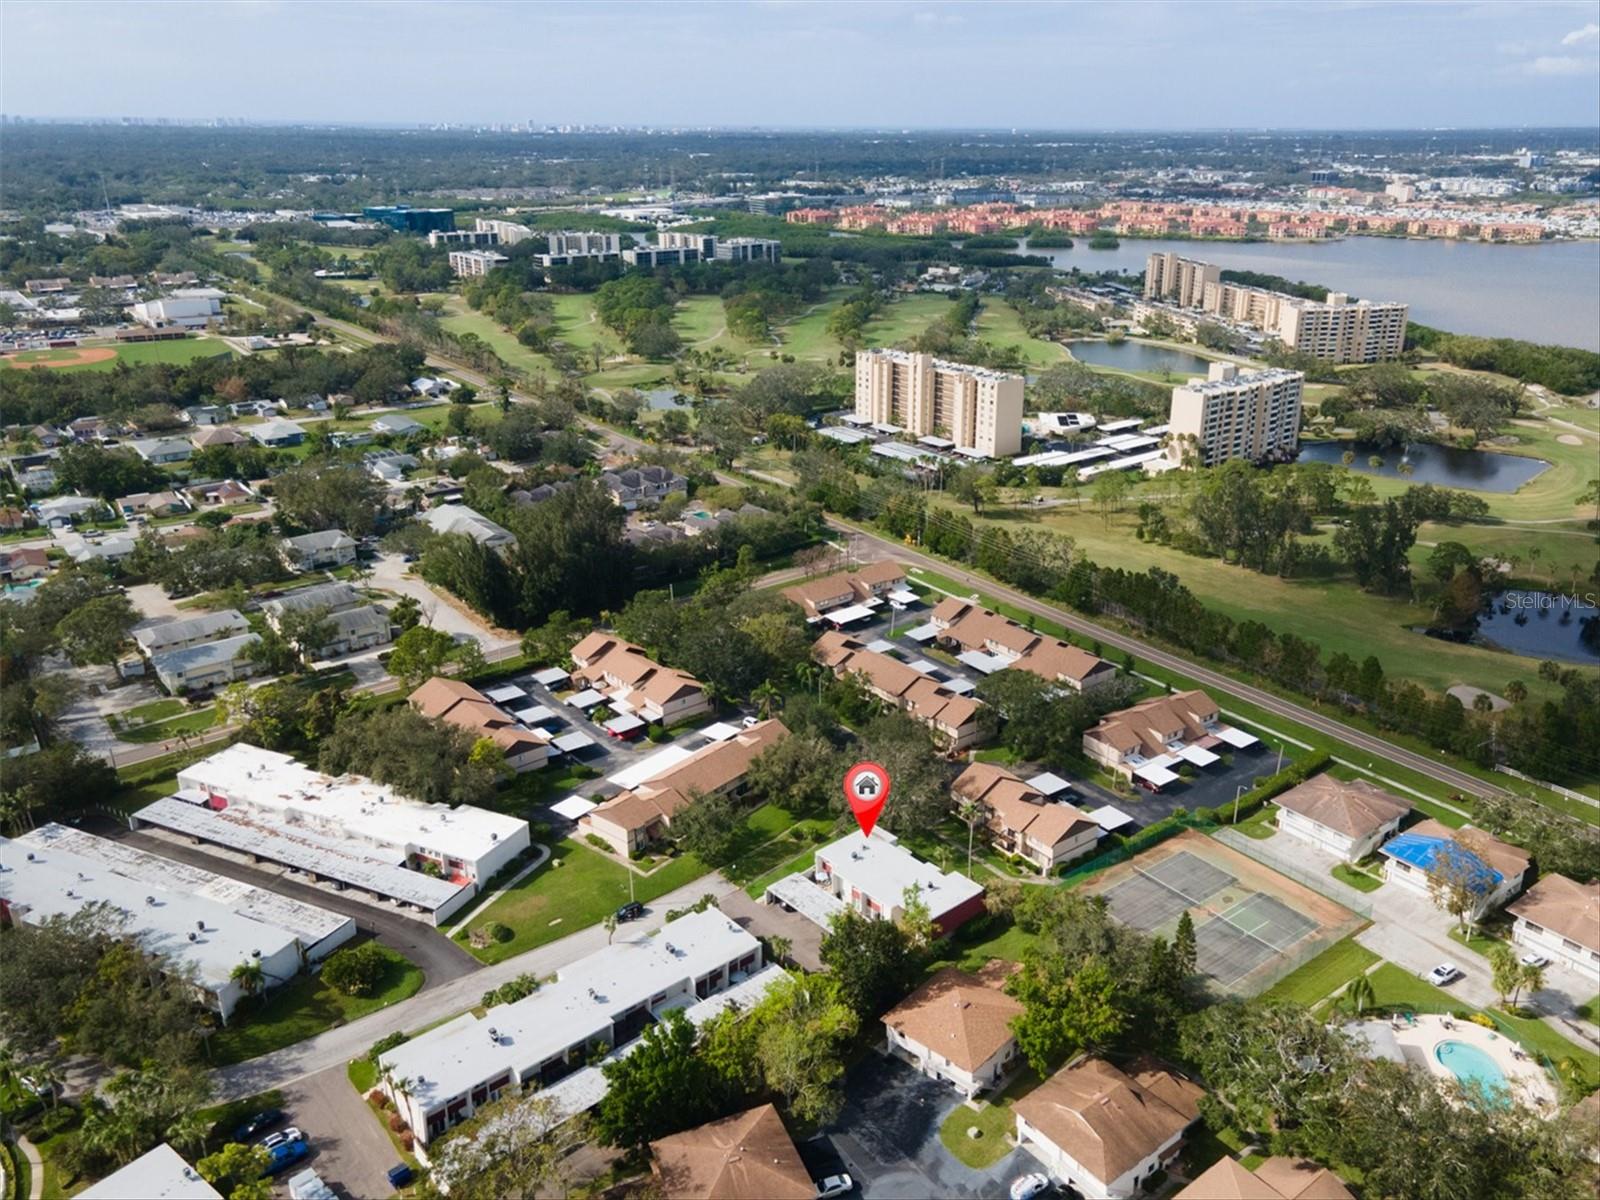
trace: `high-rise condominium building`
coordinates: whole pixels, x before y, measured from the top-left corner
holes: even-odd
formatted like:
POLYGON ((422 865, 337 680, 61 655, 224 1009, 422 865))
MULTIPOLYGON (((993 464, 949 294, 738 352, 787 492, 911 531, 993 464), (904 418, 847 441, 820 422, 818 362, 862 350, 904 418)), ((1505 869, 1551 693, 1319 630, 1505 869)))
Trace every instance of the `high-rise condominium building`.
POLYGON ((1206 284, 1221 284, 1221 268, 1216 265, 1181 257, 1174 253, 1155 253, 1148 256, 1143 295, 1147 299, 1165 299, 1184 307, 1197 307, 1201 305, 1206 284))
POLYGON ((1168 455, 1180 463, 1189 445, 1195 445, 1201 466, 1213 466, 1231 459, 1258 461, 1289 458, 1297 449, 1304 375, 1300 372, 1275 368, 1241 374, 1233 363, 1212 363, 1208 379, 1179 386, 1172 391, 1168 455))
POLYGON ((497 236, 500 244, 509 246, 514 245, 534 235, 528 226, 507 220, 478 217, 475 221, 475 231, 482 233, 492 233, 497 236))
POLYGON ((1376 303, 1366 300, 1351 302, 1345 293, 1330 293, 1325 303, 1303 301, 1282 305, 1276 334, 1285 347, 1334 363, 1367 363, 1396 358, 1403 352, 1409 305, 1394 302, 1376 303))
POLYGON ((1020 375, 937 359, 932 354, 882 349, 860 351, 856 358, 855 414, 876 424, 893 424, 917 436, 938 435, 952 440, 957 448, 989 457, 1011 456, 1020 452, 1024 378, 1020 375))
POLYGON ((472 277, 486 275, 497 267, 509 261, 508 257, 492 250, 472 249, 474 250, 451 251, 448 256, 449 265, 456 275, 462 277, 472 277))

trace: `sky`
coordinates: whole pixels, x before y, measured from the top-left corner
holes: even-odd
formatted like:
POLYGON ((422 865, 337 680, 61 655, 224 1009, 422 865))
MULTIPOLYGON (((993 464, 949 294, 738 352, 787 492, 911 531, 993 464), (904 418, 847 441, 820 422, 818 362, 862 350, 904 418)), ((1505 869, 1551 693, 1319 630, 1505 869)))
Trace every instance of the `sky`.
POLYGON ((1600 123, 1600 3, 1238 2, 1055 3, 801 2, 512 3, 373 0, 191 0, 187 2, 7 0, 0 8, 0 112, 22 116, 216 118, 361 124, 506 123, 695 126, 1119 129, 1594 126, 1600 123))

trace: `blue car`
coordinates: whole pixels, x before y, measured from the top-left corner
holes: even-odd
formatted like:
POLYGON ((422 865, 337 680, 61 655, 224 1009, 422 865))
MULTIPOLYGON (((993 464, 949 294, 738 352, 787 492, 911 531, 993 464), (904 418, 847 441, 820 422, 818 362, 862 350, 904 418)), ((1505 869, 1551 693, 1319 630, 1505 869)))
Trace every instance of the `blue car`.
POLYGON ((310 1144, 303 1140, 281 1142, 269 1149, 270 1160, 265 1171, 265 1176, 275 1176, 305 1158, 310 1153, 310 1144))

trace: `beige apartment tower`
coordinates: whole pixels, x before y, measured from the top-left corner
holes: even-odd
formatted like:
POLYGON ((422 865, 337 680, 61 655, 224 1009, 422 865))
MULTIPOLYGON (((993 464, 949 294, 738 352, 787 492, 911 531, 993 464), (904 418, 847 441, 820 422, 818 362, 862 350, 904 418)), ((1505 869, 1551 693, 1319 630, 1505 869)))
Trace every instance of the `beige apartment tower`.
POLYGON ((1168 455, 1180 464, 1190 444, 1197 448, 1199 464, 1210 467, 1235 458, 1255 462, 1291 459, 1297 450, 1304 376, 1301 372, 1274 368, 1241 374, 1233 363, 1212 363, 1208 379, 1179 386, 1172 391, 1168 455))
POLYGON ((1206 284, 1221 284, 1221 268, 1217 265, 1184 258, 1171 252, 1152 254, 1148 256, 1143 295, 1147 299, 1168 300, 1182 307, 1197 307, 1201 306, 1206 284))
POLYGON ((855 414, 875 424, 895 425, 918 437, 933 435, 951 439, 957 449, 992 458, 1007 457, 1020 453, 1025 379, 1018 375, 937 359, 932 354, 880 349, 861 351, 856 356, 855 414))
POLYGON ((1403 352, 1408 316, 1408 305, 1401 303, 1379 303, 1363 300, 1352 303, 1345 293, 1330 293, 1326 302, 1320 303, 1302 301, 1284 305, 1280 311, 1277 328, 1278 337, 1285 347, 1333 363, 1369 363, 1397 358, 1403 352))

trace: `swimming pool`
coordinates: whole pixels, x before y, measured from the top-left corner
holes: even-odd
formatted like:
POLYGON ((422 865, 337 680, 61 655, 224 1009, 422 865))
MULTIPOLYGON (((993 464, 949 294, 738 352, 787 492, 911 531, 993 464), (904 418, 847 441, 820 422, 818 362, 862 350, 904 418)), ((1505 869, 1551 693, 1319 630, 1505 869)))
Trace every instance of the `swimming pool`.
POLYGON ((1461 1041, 1447 1040, 1437 1044, 1434 1049, 1435 1059, 1463 1083, 1479 1087, 1488 1098, 1495 1099, 1498 1092, 1502 1098, 1509 1094, 1510 1087, 1505 1073, 1489 1054, 1477 1047, 1461 1041))

